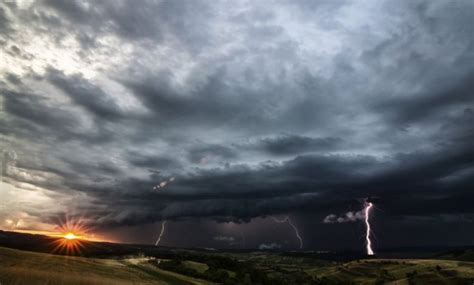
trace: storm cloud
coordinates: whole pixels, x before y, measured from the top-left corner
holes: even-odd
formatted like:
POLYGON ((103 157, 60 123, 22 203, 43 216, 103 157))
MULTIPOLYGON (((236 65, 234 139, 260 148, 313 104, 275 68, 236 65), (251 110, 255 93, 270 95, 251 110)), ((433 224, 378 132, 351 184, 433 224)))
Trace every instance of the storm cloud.
MULTIPOLYGON (((400 222, 400 227, 429 226, 432 219, 443 216, 435 233, 455 222, 468 225, 465 236, 472 235, 474 168, 474 37, 472 33, 474 5, 472 1, 272 1, 263 3, 243 1, 101 1, 12 1, 0 4, 0 148, 5 153, 16 153, 15 164, 3 154, 0 211, 1 220, 24 220, 24 228, 47 227, 55 216, 70 212, 83 216, 87 223, 100 231, 123 227, 137 227, 165 220, 183 222, 202 219, 225 224, 251 223, 256 218, 295 213, 305 235, 317 236, 318 227, 337 227, 340 222, 360 220, 360 199, 375 197, 387 220, 400 222), (174 181, 159 189, 155 186, 172 177, 174 181)), ((266 245, 256 241, 264 249, 280 248, 281 241, 266 245)), ((235 236, 231 233, 213 234, 217 237, 235 236)), ((455 245, 465 239, 453 239, 449 241, 455 245)))

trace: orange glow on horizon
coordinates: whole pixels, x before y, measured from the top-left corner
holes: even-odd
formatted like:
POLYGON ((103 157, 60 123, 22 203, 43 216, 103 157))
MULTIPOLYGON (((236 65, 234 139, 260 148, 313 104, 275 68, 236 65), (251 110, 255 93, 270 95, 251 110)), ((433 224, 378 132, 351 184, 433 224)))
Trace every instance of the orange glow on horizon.
POLYGON ((94 233, 94 228, 90 226, 90 220, 86 218, 76 215, 73 217, 67 215, 57 218, 56 225, 52 225, 51 229, 24 229, 26 228, 18 229, 8 229, 7 231, 36 235, 40 235, 47 236, 52 238, 49 243, 51 247, 49 251, 53 253, 71 255, 82 255, 87 248, 92 246, 91 242, 96 242, 119 243, 121 242, 110 236, 104 236, 101 234, 94 233))
POLYGON ((43 230, 39 230, 17 229, 12 231, 16 232, 30 234, 47 236, 53 238, 50 243, 51 248, 50 251, 52 253, 70 255, 82 255, 87 248, 91 245, 90 242, 115 242, 98 236, 91 231, 92 229, 88 224, 87 220, 79 217, 71 218, 67 216, 63 219, 58 219, 57 224, 52 231, 43 230))
POLYGON ((57 227, 60 232, 61 233, 54 235, 60 239, 53 241, 54 246, 53 253, 57 253, 69 255, 81 255, 86 246, 87 241, 91 241, 92 240, 86 236, 90 232, 90 228, 86 227, 84 220, 80 219, 72 220, 66 218, 66 220, 61 222, 57 227))
POLYGON ((57 238, 74 239, 78 239, 87 241, 98 242, 115 242, 115 241, 98 237, 94 235, 85 234, 81 234, 77 232, 70 230, 72 231, 58 232, 53 231, 31 230, 24 230, 16 229, 11 232, 26 233, 24 234, 42 235, 57 238))
POLYGON ((82 251, 85 247, 84 241, 77 239, 75 235, 73 234, 68 234, 63 236, 63 238, 58 239, 52 243, 55 245, 55 246, 52 252, 57 253, 69 255, 81 255, 82 251))

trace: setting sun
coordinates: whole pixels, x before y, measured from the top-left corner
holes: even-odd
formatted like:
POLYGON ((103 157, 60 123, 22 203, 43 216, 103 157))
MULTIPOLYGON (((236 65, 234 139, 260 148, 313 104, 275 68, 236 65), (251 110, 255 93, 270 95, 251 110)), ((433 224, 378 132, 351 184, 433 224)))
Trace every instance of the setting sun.
POLYGON ((71 240, 76 239, 79 237, 72 233, 68 233, 63 236, 65 239, 71 240))
POLYGON ((62 237, 53 241, 54 246, 53 253, 60 253, 68 255, 74 255, 81 254, 81 250, 85 248, 85 240, 83 236, 79 234, 75 233, 71 231, 66 231, 57 237, 62 237))

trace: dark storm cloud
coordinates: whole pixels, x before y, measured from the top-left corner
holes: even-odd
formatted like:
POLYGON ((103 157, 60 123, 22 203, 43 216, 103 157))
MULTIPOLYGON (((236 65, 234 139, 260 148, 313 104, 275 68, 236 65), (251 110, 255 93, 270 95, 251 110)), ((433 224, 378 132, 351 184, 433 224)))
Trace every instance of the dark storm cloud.
POLYGON ((189 154, 189 160, 194 163, 206 163, 210 160, 218 159, 220 160, 229 161, 237 157, 238 155, 236 151, 230 148, 224 146, 218 145, 200 145, 202 146, 197 146, 190 149, 189 154))
POLYGON ((5 79, 15 85, 17 85, 21 84, 21 79, 19 78, 20 77, 13 74, 9 73, 5 76, 5 79))
MULTIPOLYGON (((26 8, 0 4, 0 28, 3 38, 1 51, 9 67, 3 67, 0 95, 0 148, 17 150, 19 163, 8 174, 8 182, 19 189, 42 192, 35 187, 48 189, 47 195, 87 215, 91 224, 101 227, 145 224, 165 219, 172 220, 207 218, 217 221, 249 222, 256 217, 297 213, 301 224, 319 223, 325 227, 338 226, 323 224, 324 217, 333 222, 344 213, 357 213, 360 209, 359 199, 374 198, 389 220, 404 224, 425 222, 441 215, 449 218, 472 215, 474 168, 473 36, 469 28, 473 22, 471 1, 436 2, 428 1, 375 2, 329 1, 278 1, 268 5, 250 2, 150 1, 110 1, 95 3, 72 1, 37 1, 26 8), (81 202, 73 203, 67 197, 72 193, 81 202), (164 181, 169 183, 159 189, 153 187, 164 181)), ((33 209, 24 210, 38 218, 61 213, 64 209, 33 209)))
POLYGON ((271 138, 265 138, 260 140, 257 148, 260 148, 269 153, 279 155, 297 154, 300 153, 316 151, 324 151, 338 148, 343 139, 330 137, 326 138, 315 138, 303 136, 293 135, 282 135, 277 137, 271 138))
POLYGON ((51 129, 61 129, 68 133, 78 125, 77 119, 73 117, 67 109, 58 109, 55 105, 54 107, 48 104, 48 99, 38 94, 30 93, 22 93, 6 90, 2 90, 5 111, 12 115, 17 119, 25 120, 29 121, 32 125, 39 126, 51 129))
POLYGON ((440 90, 430 90, 425 94, 421 94, 413 98, 397 98, 385 101, 380 107, 384 113, 393 114, 394 120, 400 124, 405 124, 422 120, 429 120, 435 117, 442 117, 437 119, 442 119, 447 117, 446 112, 453 108, 457 108, 463 110, 468 106, 474 106, 474 96, 473 92, 474 84, 474 72, 470 72, 464 77, 456 80, 456 82, 451 82, 448 87, 444 87, 440 90))
POLYGON ((38 93, 26 87, 22 84, 20 79, 12 81, 20 86, 18 90, 6 89, 0 90, 3 100, 3 107, 5 111, 9 116, 1 117, 0 121, 4 122, 0 128, 0 132, 6 135, 14 135, 27 141, 34 141, 41 145, 47 141, 62 141, 81 140, 90 142, 90 143, 109 140, 113 135, 101 125, 95 126, 91 129, 84 128, 83 115, 73 106, 66 105, 58 106, 56 102, 45 94, 38 93))
POLYGON ((100 117, 106 120, 112 120, 117 119, 123 116, 123 114, 119 106, 106 94, 99 88, 93 85, 79 75, 76 75, 68 77, 61 72, 56 70, 50 70, 48 74, 48 80, 54 85, 68 94, 73 101, 79 105, 83 106, 86 110, 90 111, 93 115, 100 117))
POLYGON ((129 87, 143 104, 156 116, 155 120, 159 120, 164 126, 190 126, 188 122, 192 121, 192 125, 213 126, 221 126, 227 124, 234 125, 238 127, 242 124, 259 123, 262 119, 262 115, 259 106, 260 99, 251 93, 241 93, 240 96, 233 96, 234 90, 220 77, 226 72, 222 69, 220 74, 214 74, 209 77, 203 85, 189 95, 183 95, 178 93, 170 87, 168 82, 173 76, 173 74, 158 74, 156 78, 141 80, 137 82, 124 82, 125 86, 129 87))
MULTIPOLYGON (((303 212, 312 212, 316 210, 344 209, 344 204, 369 196, 379 197, 381 207, 385 206, 394 215, 410 214, 415 215, 428 215, 440 213, 470 213, 471 209, 468 202, 471 195, 467 190, 454 186, 460 182, 464 186, 472 185, 472 177, 468 177, 454 183, 441 182, 440 179, 453 171, 444 171, 431 176, 423 173, 436 172, 436 166, 429 163, 421 164, 416 162, 421 158, 415 156, 411 159, 406 158, 402 163, 393 161, 387 170, 379 174, 374 164, 381 166, 369 158, 355 158, 351 159, 335 157, 305 156, 286 162, 282 165, 272 166, 263 166, 258 169, 240 168, 223 171, 206 171, 190 177, 182 177, 160 192, 151 192, 152 181, 135 181, 122 182, 114 191, 105 189, 99 190, 96 194, 102 197, 99 201, 113 201, 114 207, 122 212, 133 211, 133 217, 124 218, 130 224, 138 224, 160 220, 164 216, 169 219, 207 216, 223 220, 246 221, 253 217, 262 215, 281 214, 298 209, 303 212), (127 191, 128 187, 134 187, 134 192, 127 191), (445 193, 446 187, 450 189, 451 193, 445 193), (418 207, 422 202, 426 207, 418 207)), ((466 159, 452 164, 462 170, 473 166, 465 164, 466 159)), ((107 219, 102 219, 103 226, 110 223, 107 219)))
POLYGON ((151 169, 162 169, 175 168, 180 166, 180 163, 177 161, 165 156, 161 157, 156 157, 152 156, 142 155, 138 153, 131 153, 130 155, 129 162, 133 165, 137 166, 138 167, 145 167, 151 169))
POLYGON ((5 9, 4 10, 1 6, 0 9, 0 35, 4 35, 11 30, 9 29, 11 29, 9 20, 8 19, 5 9))
POLYGON ((87 46, 90 41, 95 42, 95 37, 91 37, 83 32, 91 29, 103 33, 114 33, 127 40, 148 40, 161 42, 165 40, 165 35, 171 32, 175 36, 186 46, 191 50, 207 42, 206 35, 206 30, 210 28, 209 21, 213 16, 211 4, 204 1, 196 1, 192 3, 185 1, 143 1, 138 5, 133 1, 124 1, 93 3, 93 5, 84 5, 77 1, 69 2, 48 0, 43 1, 45 5, 59 12, 61 20, 66 22, 73 28, 77 28, 80 32, 79 40, 87 46), (200 11, 200 13, 193 12, 200 11))

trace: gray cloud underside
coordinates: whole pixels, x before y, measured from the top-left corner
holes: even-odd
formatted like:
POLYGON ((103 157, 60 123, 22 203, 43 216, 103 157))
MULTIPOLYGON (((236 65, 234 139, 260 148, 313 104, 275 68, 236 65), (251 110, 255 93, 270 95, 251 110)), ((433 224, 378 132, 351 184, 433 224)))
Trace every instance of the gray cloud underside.
MULTIPOLYGON (((254 217, 292 212, 327 214, 346 211, 344 206, 359 198, 375 196, 391 215, 473 214, 474 158, 474 73, 473 1, 391 1, 365 4, 349 1, 278 1, 270 5, 243 2, 177 1, 145 1, 139 5, 132 1, 89 3, 70 1, 38 1, 26 9, 10 3, 0 5, 0 30, 1 52, 20 67, 3 70, 0 85, 0 147, 6 151, 16 150, 18 157, 4 179, 17 187, 37 186, 51 194, 82 193, 87 199, 74 205, 76 211, 86 213, 96 225, 109 226, 142 224, 163 219, 183 219, 191 217, 209 217, 219 221, 247 221, 254 217), (28 48, 23 28, 36 35, 51 49, 69 49, 79 64, 42 57, 48 52, 28 48), (173 176, 177 179, 158 191, 152 189, 154 185, 173 176)), ((57 214, 32 211, 33 215, 48 217, 57 214)))

